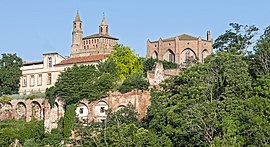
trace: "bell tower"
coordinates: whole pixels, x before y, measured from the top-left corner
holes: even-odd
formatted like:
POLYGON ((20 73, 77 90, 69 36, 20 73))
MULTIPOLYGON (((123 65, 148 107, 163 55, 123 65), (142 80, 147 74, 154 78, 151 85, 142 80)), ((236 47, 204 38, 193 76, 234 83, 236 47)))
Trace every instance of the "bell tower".
POLYGON ((83 35, 82 26, 82 20, 81 22, 80 17, 78 12, 78 10, 74 21, 73 22, 72 40, 71 51, 70 57, 71 55, 71 57, 75 55, 75 54, 79 52, 79 50, 83 48, 82 39, 83 35))
POLYGON ((101 24, 99 26, 99 34, 105 35, 109 35, 108 30, 108 25, 107 25, 104 13, 103 12, 103 16, 101 24))

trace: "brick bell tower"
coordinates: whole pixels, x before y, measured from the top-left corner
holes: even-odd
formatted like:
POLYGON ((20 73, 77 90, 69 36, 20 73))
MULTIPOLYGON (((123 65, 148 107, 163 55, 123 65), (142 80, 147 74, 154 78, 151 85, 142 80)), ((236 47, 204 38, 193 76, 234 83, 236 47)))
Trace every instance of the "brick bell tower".
POLYGON ((74 21, 73 22, 72 40, 71 51, 70 56, 72 57, 77 53, 79 52, 80 51, 78 50, 83 48, 82 37, 83 37, 82 24, 82 20, 81 22, 80 18, 78 10, 74 21))

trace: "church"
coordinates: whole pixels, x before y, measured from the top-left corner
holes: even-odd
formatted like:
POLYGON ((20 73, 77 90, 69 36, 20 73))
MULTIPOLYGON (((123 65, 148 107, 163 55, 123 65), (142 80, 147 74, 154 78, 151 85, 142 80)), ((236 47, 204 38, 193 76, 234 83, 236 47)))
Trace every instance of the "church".
POLYGON ((70 57, 65 57, 57 53, 47 53, 43 54, 43 59, 40 61, 28 62, 24 62, 21 68, 22 74, 20 82, 19 94, 29 94, 35 92, 45 92, 47 87, 48 88, 54 85, 61 72, 63 72, 66 68, 71 67, 75 64, 80 65, 84 64, 89 65, 93 65, 97 64, 102 61, 104 61, 113 50, 113 46, 117 45, 118 38, 109 35, 109 26, 104 15, 103 16, 101 23, 99 26, 99 32, 95 34, 83 37, 83 33, 82 22, 79 13, 77 12, 75 19, 73 22, 72 41, 70 52, 70 57))

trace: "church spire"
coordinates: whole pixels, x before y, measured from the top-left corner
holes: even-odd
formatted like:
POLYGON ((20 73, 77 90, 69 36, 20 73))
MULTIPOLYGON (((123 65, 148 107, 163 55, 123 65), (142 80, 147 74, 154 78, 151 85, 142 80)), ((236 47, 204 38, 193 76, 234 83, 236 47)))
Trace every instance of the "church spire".
POLYGON ((103 12, 103 17, 101 23, 99 27, 99 34, 108 35, 108 26, 106 22, 105 14, 103 12))
POLYGON ((78 10, 76 16, 75 21, 81 21, 80 18, 78 10))

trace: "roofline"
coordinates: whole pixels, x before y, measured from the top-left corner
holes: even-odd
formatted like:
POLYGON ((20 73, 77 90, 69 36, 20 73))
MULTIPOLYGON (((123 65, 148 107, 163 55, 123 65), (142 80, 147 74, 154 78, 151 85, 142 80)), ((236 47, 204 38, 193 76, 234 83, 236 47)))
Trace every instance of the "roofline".
POLYGON ((30 65, 43 64, 43 61, 36 61, 32 62, 23 62, 23 66, 30 65))

